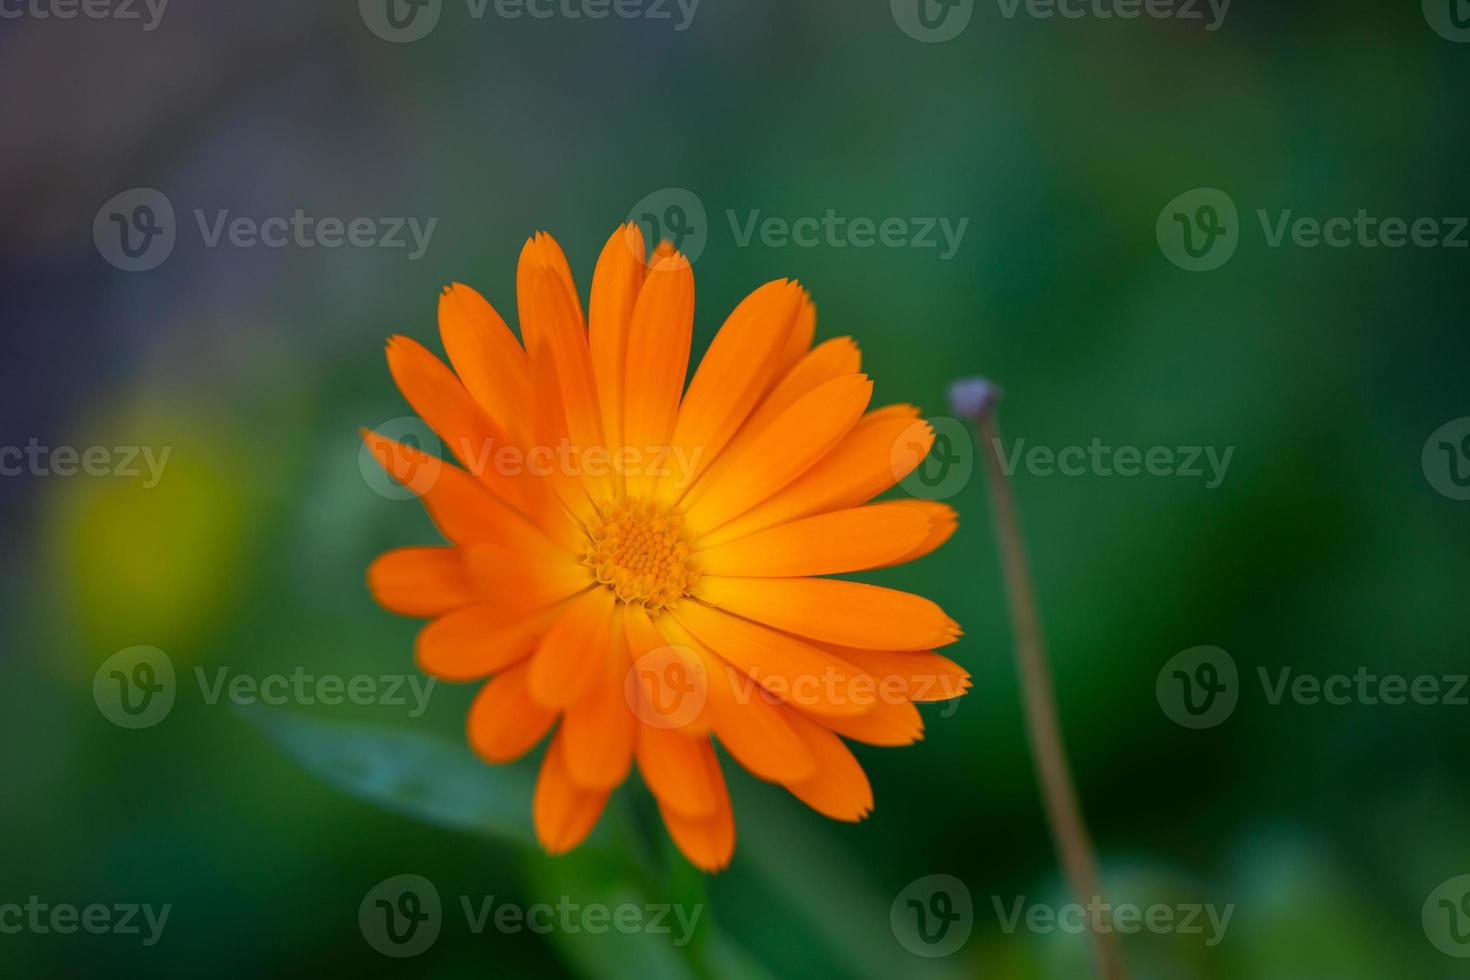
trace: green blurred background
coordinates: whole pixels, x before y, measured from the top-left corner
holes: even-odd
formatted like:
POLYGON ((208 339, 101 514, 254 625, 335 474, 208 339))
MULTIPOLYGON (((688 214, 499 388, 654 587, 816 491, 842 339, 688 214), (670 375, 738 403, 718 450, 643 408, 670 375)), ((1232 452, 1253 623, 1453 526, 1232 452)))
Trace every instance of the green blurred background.
POLYGON ((862 825, 837 825, 729 767, 739 842, 729 871, 700 877, 671 852, 635 779, 615 797, 598 839, 571 857, 548 861, 525 843, 532 760, 504 771, 478 765, 462 742, 472 687, 440 685, 422 718, 390 705, 238 709, 202 698, 193 673, 405 673, 417 624, 374 606, 362 570, 384 548, 435 540, 417 503, 386 500, 360 472, 357 431, 408 414, 383 365, 382 339, 402 331, 434 347, 437 288, 464 280, 512 316, 516 254, 538 228, 559 238, 585 291, 601 242, 648 195, 683 187, 701 204, 696 352, 746 291, 774 277, 799 277, 818 301, 818 337, 855 336, 882 403, 908 400, 937 415, 954 376, 982 372, 1004 385, 1003 429, 1029 446, 1235 447, 1225 479, 1015 474, 1078 785, 1114 901, 1235 906, 1224 940, 1144 933, 1125 940, 1135 977, 1285 980, 1466 976, 1470 965, 1438 949, 1420 911, 1440 883, 1470 872, 1469 707, 1269 703, 1256 673, 1452 675, 1468 669, 1470 504, 1438 491, 1420 459, 1431 432, 1469 413, 1465 248, 1271 247, 1255 215, 1447 217, 1470 214, 1470 48, 1430 29, 1434 5, 1235 4, 1217 31, 1194 19, 1042 19, 983 1, 952 40, 921 43, 885 0, 710 0, 666 18, 474 17, 463 0, 445 0, 437 27, 412 44, 384 41, 355 4, 172 2, 159 22, 22 17, 1 21, 0 302, 9 348, 0 375, 0 445, 173 447, 162 480, 30 474, 3 478, 0 902, 172 904, 160 943, 119 935, 0 934, 7 975, 243 976, 342 970, 399 975, 1087 977, 1082 937, 1004 927, 995 904, 1067 902, 1031 769, 982 473, 954 486, 961 530, 937 555, 871 579, 932 595, 967 629, 948 653, 972 671, 975 687, 956 707, 926 706, 926 739, 907 749, 856 748, 874 783, 877 811, 862 825), (679 902, 705 909, 696 940, 470 930, 457 909, 459 895, 510 902, 679 902), (429 249, 205 247, 192 213, 310 215, 438 218, 429 249), (826 215, 969 220, 958 249, 741 243, 731 221, 826 215), (165 651, 179 673, 178 702, 162 724, 132 732, 111 724, 92 699, 93 672, 114 652, 142 643, 165 651), (447 906, 439 940, 412 960, 381 957, 358 929, 358 906, 377 882, 407 872, 430 879, 447 906), (104 201, 133 187, 159 189, 178 211, 178 244, 159 268, 131 274, 104 261, 90 231, 104 201), (1238 251, 1214 272, 1184 272, 1162 254, 1154 224, 1169 201, 1198 186, 1223 189, 1239 208, 1238 251), (1161 668, 1178 652, 1207 643, 1227 650, 1240 670, 1239 707, 1222 725, 1194 731, 1171 722, 1154 691, 1161 668), (916 957, 890 926, 890 906, 913 881, 938 873, 963 881, 975 908, 969 940, 946 958, 916 957))

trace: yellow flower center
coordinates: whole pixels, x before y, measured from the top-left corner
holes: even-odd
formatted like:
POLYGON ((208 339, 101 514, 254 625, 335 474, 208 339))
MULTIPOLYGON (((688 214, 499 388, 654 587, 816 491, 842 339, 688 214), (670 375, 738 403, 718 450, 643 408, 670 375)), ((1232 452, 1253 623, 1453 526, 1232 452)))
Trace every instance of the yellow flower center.
POLYGON ((689 593, 698 578, 697 566, 691 557, 691 545, 682 514, 677 507, 664 507, 652 502, 625 498, 602 508, 591 529, 585 559, 599 582, 610 588, 624 602, 641 604, 651 612, 656 612, 689 593))

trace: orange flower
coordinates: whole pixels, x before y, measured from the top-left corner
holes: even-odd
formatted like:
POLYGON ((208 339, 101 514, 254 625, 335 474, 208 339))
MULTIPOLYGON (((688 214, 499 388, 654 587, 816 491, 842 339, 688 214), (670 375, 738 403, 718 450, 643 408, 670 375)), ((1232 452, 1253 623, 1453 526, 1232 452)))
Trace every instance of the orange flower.
POLYGON ((473 703, 467 724, 469 743, 489 763, 514 761, 556 729, 541 767, 533 808, 538 837, 549 853, 567 852, 586 837, 635 758, 675 843, 693 864, 708 871, 726 866, 734 848, 734 821, 713 739, 743 766, 832 818, 855 821, 871 812, 872 788, 842 737, 881 746, 918 740, 923 725, 913 702, 953 698, 969 687, 966 671, 931 649, 955 641, 959 627, 932 602, 912 594, 822 576, 907 562, 937 548, 955 529, 954 513, 943 504, 910 499, 868 503, 914 468, 930 449, 933 434, 910 405, 867 410, 872 389, 851 338, 812 345, 816 313, 799 285, 782 279, 759 287, 729 315, 685 390, 694 306, 693 274, 686 258, 664 243, 648 258, 640 231, 628 224, 608 240, 595 269, 586 319, 563 252, 551 237, 540 233, 523 248, 516 278, 523 348, 488 301, 463 284, 445 288, 439 307, 440 334, 454 371, 410 338, 393 337, 387 346, 389 369, 406 399, 456 456, 463 469, 371 432, 363 436, 384 468, 418 493, 450 546, 392 550, 372 563, 367 579, 377 601, 394 613, 433 618, 418 636, 415 656, 424 671, 451 682, 489 679, 473 703))

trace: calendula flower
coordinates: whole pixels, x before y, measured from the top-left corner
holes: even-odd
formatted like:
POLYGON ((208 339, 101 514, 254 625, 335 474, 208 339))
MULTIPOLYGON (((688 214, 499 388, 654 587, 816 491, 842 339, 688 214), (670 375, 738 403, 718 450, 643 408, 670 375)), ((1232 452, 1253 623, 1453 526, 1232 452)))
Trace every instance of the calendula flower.
POLYGON ((906 562, 937 548, 955 529, 954 512, 940 503, 909 499, 870 503, 928 455, 933 436, 911 405, 868 409, 872 388, 851 338, 813 345, 815 310, 802 287, 782 279, 756 289, 730 314, 685 389, 694 310, 694 283, 689 261, 666 243, 648 254, 636 225, 614 232, 597 263, 585 316, 564 253, 549 235, 535 235, 521 252, 516 289, 522 345, 490 303, 465 285, 446 287, 439 302, 439 331, 453 369, 408 337, 393 337, 386 348, 391 373, 408 402, 451 450, 460 466, 367 431, 363 436, 384 468, 418 493, 449 546, 395 549, 376 560, 367 574, 373 595, 389 611, 432 619, 417 636, 416 661, 429 674, 450 681, 484 680, 466 723, 470 745, 489 763, 515 761, 553 731, 532 803, 537 834, 547 852, 565 852, 584 840, 635 759, 676 845, 698 867, 714 871, 729 863, 735 824, 714 740, 737 762, 829 817, 855 822, 873 808, 872 787, 843 739, 879 745, 905 745, 919 739, 923 724, 913 702, 953 698, 968 688, 967 672, 932 649, 955 641, 960 629, 935 603, 914 594, 824 576, 906 562))

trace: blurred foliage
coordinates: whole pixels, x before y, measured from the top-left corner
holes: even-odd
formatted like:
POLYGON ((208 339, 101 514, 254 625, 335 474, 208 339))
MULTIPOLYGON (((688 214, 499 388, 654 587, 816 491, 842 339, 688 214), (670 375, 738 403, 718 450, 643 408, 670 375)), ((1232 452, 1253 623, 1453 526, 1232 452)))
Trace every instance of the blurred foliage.
POLYGON ((936 414, 953 376, 983 371, 1005 386, 1004 434, 1032 445, 1235 446, 1227 480, 1016 475, 1079 790, 1115 901, 1235 904, 1224 943, 1142 933, 1125 943, 1138 980, 1344 980, 1455 975, 1419 922, 1425 896, 1468 866, 1465 708, 1269 704, 1256 671, 1454 673, 1467 669, 1469 509, 1434 492, 1419 467, 1425 438, 1466 409, 1465 253, 1450 249, 1270 249, 1254 224, 1256 209, 1312 214, 1470 215, 1470 134, 1460 122, 1470 86, 1470 51, 1429 31, 1416 4, 1235 6, 1217 33, 1186 22, 1009 19, 983 4, 961 38, 930 46, 903 35, 885 3, 702 3, 688 32, 630 20, 473 21, 453 2, 428 40, 391 46, 365 30, 353 6, 267 2, 172 6, 155 33, 117 22, 9 20, 0 38, 3 131, 0 302, 12 347, 0 389, 0 444, 172 446, 160 485, 103 477, 0 479, 4 519, 0 776, 7 787, 0 901, 172 903, 166 940, 151 949, 119 936, 0 935, 0 956, 15 975, 380 974, 407 976, 994 977, 1066 980, 1087 975, 1087 947, 1075 935, 1005 931, 993 903, 1065 901, 1026 746, 982 481, 954 496, 961 530, 937 555, 872 578, 933 596, 967 629, 953 652, 976 682, 958 707, 925 706, 926 740, 902 751, 858 747, 878 797, 873 817, 855 827, 819 819, 783 792, 731 772, 739 844, 730 870, 706 879, 679 861, 636 779, 617 794, 596 840, 567 858, 545 859, 527 838, 533 759, 503 770, 478 764, 463 743, 471 687, 439 685, 423 718, 386 705, 237 709, 203 697, 194 672, 382 674, 410 670, 415 624, 375 609, 362 586, 365 565, 386 547, 435 540, 420 507, 377 497, 359 474, 356 431, 408 413, 382 366, 382 338, 401 330, 437 348, 433 310, 443 282, 472 282, 513 320, 515 258, 527 234, 545 227, 563 243, 585 293, 598 248, 636 200, 665 186, 693 189, 707 209, 710 241, 698 262, 697 352, 744 293, 777 276, 799 277, 819 303, 819 337, 854 335, 882 402, 911 401, 936 414), (390 962, 365 944, 356 910, 374 884, 405 871, 428 877, 446 898, 706 903, 706 925, 688 949, 634 936, 472 932, 455 922, 422 957, 390 962), (132 186, 159 187, 190 230, 193 213, 438 216, 432 248, 416 263, 394 250, 206 249, 191 230, 159 270, 127 275, 101 262, 89 234, 98 204, 132 186), (961 251, 947 263, 929 249, 738 246, 728 217, 820 215, 969 217, 961 251), (1183 273, 1160 256, 1153 225, 1163 203, 1200 185, 1229 192, 1247 225, 1236 257, 1210 274, 1183 273), (1199 643, 1228 649, 1247 684, 1237 712, 1220 728, 1187 732, 1158 710, 1159 665, 1199 643), (121 731, 91 701, 94 666, 134 643, 162 647, 178 669, 179 702, 157 728, 121 731), (911 957, 889 929, 889 906, 910 882, 941 872, 967 883, 975 931, 954 957, 911 957))

